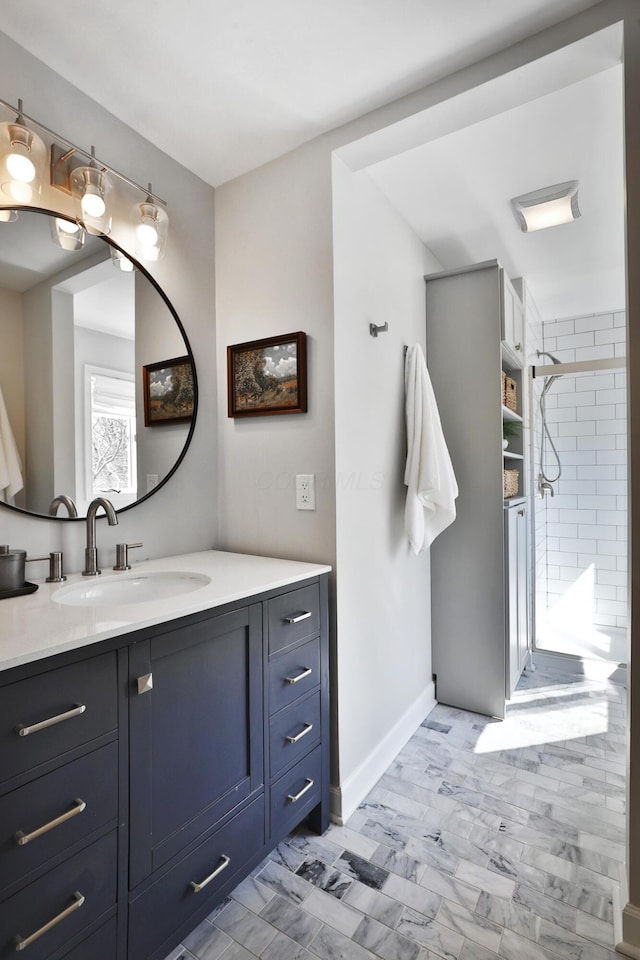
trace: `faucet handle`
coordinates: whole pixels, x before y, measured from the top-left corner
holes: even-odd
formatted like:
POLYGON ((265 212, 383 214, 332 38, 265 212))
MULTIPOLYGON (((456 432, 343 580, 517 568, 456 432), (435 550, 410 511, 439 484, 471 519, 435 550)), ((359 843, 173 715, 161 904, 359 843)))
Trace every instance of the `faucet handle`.
POLYGON ((123 571, 130 570, 131 566, 129 563, 128 551, 131 549, 142 547, 144 543, 140 542, 141 543, 118 543, 116 546, 116 564, 112 569, 116 571, 123 571))

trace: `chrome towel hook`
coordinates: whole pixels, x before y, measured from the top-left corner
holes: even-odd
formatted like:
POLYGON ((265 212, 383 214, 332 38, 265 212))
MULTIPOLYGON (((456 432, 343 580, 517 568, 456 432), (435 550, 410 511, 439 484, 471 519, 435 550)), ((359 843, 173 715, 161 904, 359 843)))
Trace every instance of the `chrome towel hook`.
POLYGON ((388 331, 388 322, 386 322, 382 325, 377 325, 373 323, 369 323, 369 332, 372 337, 377 337, 379 333, 386 332, 388 331))

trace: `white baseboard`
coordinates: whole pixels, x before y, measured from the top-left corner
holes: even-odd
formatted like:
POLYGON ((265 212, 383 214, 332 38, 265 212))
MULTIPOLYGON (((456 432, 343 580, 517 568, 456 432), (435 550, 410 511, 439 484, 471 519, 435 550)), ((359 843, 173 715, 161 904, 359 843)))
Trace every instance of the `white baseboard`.
POLYGON ((343 826, 354 812, 436 704, 434 683, 430 683, 366 759, 340 786, 331 788, 331 817, 337 823, 343 826))

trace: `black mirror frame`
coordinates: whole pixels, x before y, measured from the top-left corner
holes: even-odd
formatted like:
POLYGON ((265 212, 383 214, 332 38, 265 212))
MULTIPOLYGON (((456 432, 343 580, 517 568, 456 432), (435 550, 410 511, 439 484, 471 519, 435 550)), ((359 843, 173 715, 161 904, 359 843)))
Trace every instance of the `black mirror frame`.
MULTIPOLYGON (((116 513, 121 514, 137 506, 150 498, 168 482, 181 464, 192 441, 198 410, 198 388, 196 366, 190 343, 183 325, 174 307, 158 283, 143 265, 106 235, 100 234, 99 238, 105 241, 108 245, 122 253, 146 278, 153 286, 169 310, 184 340, 186 354, 191 362, 193 374, 193 411, 189 430, 181 452, 171 469, 155 487, 133 502, 117 509, 116 513)), ((81 516, 73 517, 62 515, 51 516, 47 514, 37 513, 0 501, 0 506, 25 516, 37 519, 53 521, 86 521, 86 517, 81 516)), ((13 210, 39 213, 76 223, 71 217, 46 208, 23 205, 13 206, 3 204, 0 210, 13 210)))

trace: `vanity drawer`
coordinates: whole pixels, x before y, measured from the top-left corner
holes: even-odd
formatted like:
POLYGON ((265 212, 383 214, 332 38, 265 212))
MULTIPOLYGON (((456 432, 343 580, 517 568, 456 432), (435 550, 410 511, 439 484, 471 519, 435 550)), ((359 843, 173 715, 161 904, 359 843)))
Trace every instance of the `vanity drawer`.
POLYGON ((276 843, 294 828, 321 799, 321 746, 318 746, 307 756, 302 759, 294 768, 283 775, 271 788, 271 839, 276 843))
POLYGON ((291 591, 267 601, 267 609, 269 640, 269 654, 273 653, 303 639, 318 634, 320 629, 320 608, 319 585, 315 583, 291 591))
POLYGON ((212 909, 218 898, 219 892, 249 861, 264 845, 264 796, 261 796, 154 883, 151 887, 132 902, 129 911, 129 957, 141 960, 166 941, 192 915, 202 907, 212 909), (197 892, 194 887, 210 878, 217 870, 221 871, 197 892))
POLYGON ((118 785, 117 746, 114 742, 77 760, 58 768, 52 772, 0 798, 0 891, 12 885, 111 821, 115 827, 117 820, 117 789, 118 785), (52 824, 51 828, 34 836, 43 826, 52 824), (68 813, 73 814, 67 819, 61 819, 68 813))
POLYGON ((67 752, 117 728, 117 698, 116 653, 109 653, 47 672, 3 687, 0 696, 0 781, 4 782, 39 765, 63 756, 67 752))
POLYGON ((314 639, 298 646, 271 660, 269 664, 269 713, 273 714, 308 692, 320 683, 320 637, 314 639))
POLYGON ((116 945, 117 925, 115 918, 101 927, 68 953, 64 954, 63 960, 100 960, 115 960, 117 953, 116 945))
POLYGON ((319 691, 295 703, 270 719, 270 769, 272 778, 276 776, 289 765, 303 756, 318 742, 321 733, 320 720, 320 695, 319 691))
MULTIPOLYGON (((114 831, 68 860, 7 900, 0 911, 0 960, 8 960, 16 955, 16 935, 25 940, 33 936, 54 920, 58 920, 25 948, 28 960, 47 960, 67 942, 79 934, 116 903, 116 869, 117 853, 116 832, 114 831)), ((79 951, 82 957, 90 956, 85 952, 79 951)))

